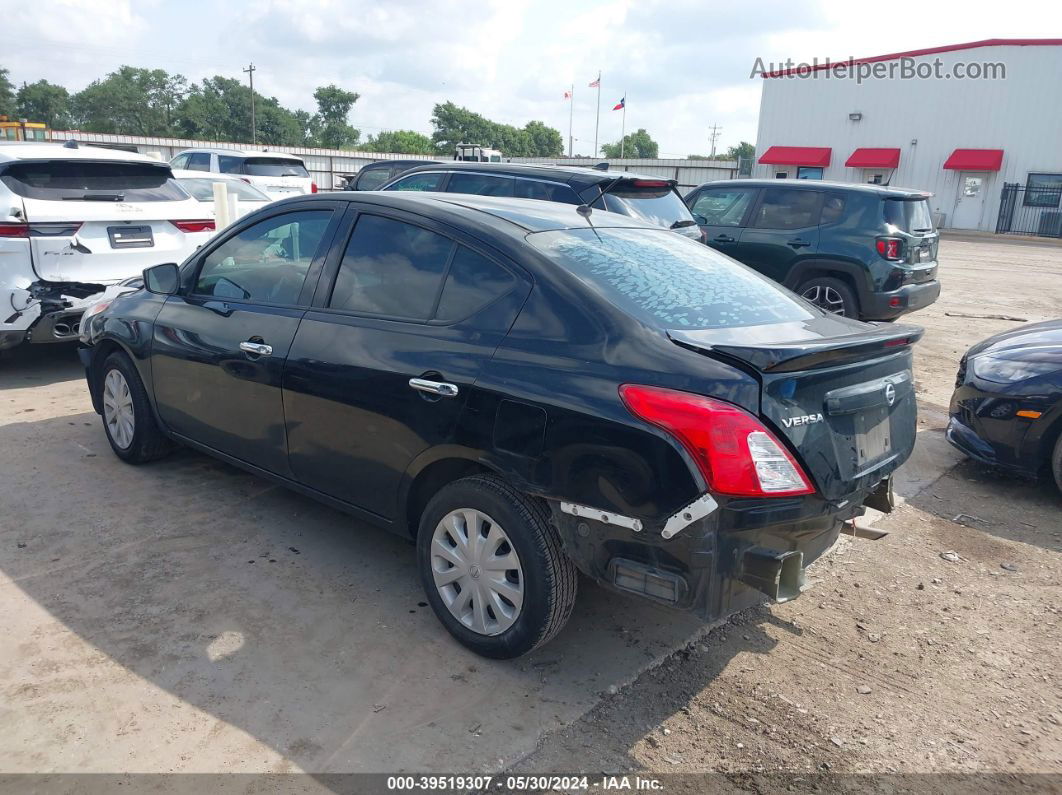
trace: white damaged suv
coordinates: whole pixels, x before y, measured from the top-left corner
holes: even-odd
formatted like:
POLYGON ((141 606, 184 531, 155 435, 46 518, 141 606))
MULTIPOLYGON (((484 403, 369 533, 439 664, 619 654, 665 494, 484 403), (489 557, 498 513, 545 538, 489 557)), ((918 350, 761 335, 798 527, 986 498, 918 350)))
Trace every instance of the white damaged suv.
POLYGON ((175 182, 169 164, 135 153, 85 146, 28 142, 24 143, 0 143, 0 351, 25 343, 76 341, 82 313, 106 287, 138 275, 145 267, 166 262, 180 262, 214 234, 214 219, 175 182))

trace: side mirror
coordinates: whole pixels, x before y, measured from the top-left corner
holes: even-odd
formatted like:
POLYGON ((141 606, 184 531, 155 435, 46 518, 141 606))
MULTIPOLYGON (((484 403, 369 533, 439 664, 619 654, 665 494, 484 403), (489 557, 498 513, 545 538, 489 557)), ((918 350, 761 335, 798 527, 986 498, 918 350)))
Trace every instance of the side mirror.
POLYGON ((697 214, 692 214, 697 224, 703 226, 708 224, 708 220, 705 216, 697 214))
POLYGON ((177 293, 180 285, 180 276, 178 267, 176 263, 164 263, 143 270, 144 285, 149 292, 162 295, 173 295, 177 293))

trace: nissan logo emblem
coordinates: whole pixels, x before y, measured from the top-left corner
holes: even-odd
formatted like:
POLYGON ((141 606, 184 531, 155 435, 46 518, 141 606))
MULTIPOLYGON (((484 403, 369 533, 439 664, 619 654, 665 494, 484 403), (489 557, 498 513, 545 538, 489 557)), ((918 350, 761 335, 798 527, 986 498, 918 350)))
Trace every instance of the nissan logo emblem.
POLYGON ((896 391, 894 387, 891 383, 887 383, 884 392, 886 401, 888 406, 893 406, 896 399, 896 391))

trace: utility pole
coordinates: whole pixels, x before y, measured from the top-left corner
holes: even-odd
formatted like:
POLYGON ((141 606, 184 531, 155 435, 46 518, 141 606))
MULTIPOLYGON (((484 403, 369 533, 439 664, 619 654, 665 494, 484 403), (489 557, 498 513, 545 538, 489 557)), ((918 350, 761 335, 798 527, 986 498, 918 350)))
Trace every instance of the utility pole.
POLYGON ((711 131, 709 135, 711 146, 710 157, 714 160, 716 153, 716 143, 723 128, 715 124, 708 128, 711 131))
POLYGON ((252 145, 256 145, 256 130, 255 107, 255 99, 253 77, 253 73, 257 70, 252 61, 248 68, 241 70, 249 75, 251 98, 251 121, 252 145))

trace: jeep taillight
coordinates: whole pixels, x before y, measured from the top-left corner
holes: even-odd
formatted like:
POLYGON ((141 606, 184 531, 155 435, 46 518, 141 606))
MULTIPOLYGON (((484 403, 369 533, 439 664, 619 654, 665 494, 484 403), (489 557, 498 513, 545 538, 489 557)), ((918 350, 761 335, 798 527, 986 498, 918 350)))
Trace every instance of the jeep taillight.
POLYGON ((901 240, 894 238, 878 238, 876 241, 876 248, 879 255, 888 260, 893 261, 901 260, 901 240))
POLYGON ((782 443, 751 413, 726 402, 690 393, 656 387, 626 384, 618 389, 623 402, 635 416, 662 429, 679 441, 693 459, 712 492, 724 495, 754 497, 803 495, 815 492, 809 479, 782 443))

